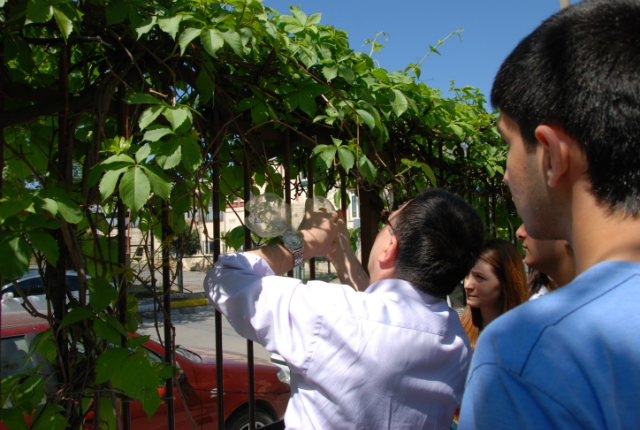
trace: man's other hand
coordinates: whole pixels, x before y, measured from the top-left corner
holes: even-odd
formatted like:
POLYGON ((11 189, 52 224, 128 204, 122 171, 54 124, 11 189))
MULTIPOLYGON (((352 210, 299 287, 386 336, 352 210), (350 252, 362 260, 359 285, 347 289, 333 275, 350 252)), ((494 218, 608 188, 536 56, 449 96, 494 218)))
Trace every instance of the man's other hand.
POLYGON ((298 234, 302 239, 304 243, 304 261, 314 257, 327 255, 335 249, 337 236, 344 227, 345 223, 343 219, 339 216, 337 212, 327 212, 325 208, 320 208, 318 212, 313 212, 313 199, 307 199, 305 206, 305 217, 298 230, 298 234))

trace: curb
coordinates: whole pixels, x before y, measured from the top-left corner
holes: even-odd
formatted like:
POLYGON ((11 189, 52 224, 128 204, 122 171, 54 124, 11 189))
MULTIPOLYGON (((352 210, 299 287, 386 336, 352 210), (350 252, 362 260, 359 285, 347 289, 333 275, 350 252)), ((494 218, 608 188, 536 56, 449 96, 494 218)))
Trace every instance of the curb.
MULTIPOLYGON (((171 306, 172 310, 175 309, 188 307, 203 306, 208 304, 208 299, 204 298, 199 298, 197 299, 191 299, 172 301, 171 306)), ((154 312, 154 304, 148 304, 146 305, 142 305, 137 308, 137 313, 154 312)))

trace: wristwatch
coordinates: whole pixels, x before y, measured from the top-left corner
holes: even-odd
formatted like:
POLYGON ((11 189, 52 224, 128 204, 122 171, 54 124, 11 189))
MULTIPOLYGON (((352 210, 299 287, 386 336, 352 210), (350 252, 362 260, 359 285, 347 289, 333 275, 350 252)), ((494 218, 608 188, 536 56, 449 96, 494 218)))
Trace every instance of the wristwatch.
POLYGON ((293 254, 294 267, 298 267, 302 264, 303 260, 304 243, 298 235, 294 233, 286 233, 282 238, 282 242, 285 247, 293 254))

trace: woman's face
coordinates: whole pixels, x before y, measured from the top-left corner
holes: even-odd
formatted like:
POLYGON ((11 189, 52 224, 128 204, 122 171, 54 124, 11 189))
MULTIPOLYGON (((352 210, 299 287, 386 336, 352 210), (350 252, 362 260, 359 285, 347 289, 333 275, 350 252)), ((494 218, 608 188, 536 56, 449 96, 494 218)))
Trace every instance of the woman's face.
POLYGON ((465 279, 464 285, 467 295, 467 302, 470 307, 476 308, 495 307, 499 304, 502 294, 502 288, 499 279, 495 274, 492 266, 483 260, 479 260, 465 279))

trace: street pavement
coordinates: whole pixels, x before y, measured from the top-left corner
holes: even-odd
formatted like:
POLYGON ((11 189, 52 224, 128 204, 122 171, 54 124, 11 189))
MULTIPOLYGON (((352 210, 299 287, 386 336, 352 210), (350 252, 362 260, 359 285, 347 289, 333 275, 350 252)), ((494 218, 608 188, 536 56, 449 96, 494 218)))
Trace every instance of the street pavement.
MULTIPOLYGON (((211 305, 197 306, 172 309, 171 316, 176 334, 176 344, 186 347, 193 346, 210 348, 215 350, 215 308, 211 305)), ((223 315, 222 319, 223 351, 246 354, 247 348, 247 341, 236 333, 223 315)), ((150 335, 154 340, 158 341, 158 333, 164 337, 164 326, 161 312, 159 315, 158 328, 155 327, 155 321, 151 312, 142 312, 143 321, 137 333, 143 335, 150 335)), ((258 344, 254 342, 254 356, 269 361, 271 354, 258 344)), ((149 299, 140 299, 141 305, 150 305, 149 299)))

